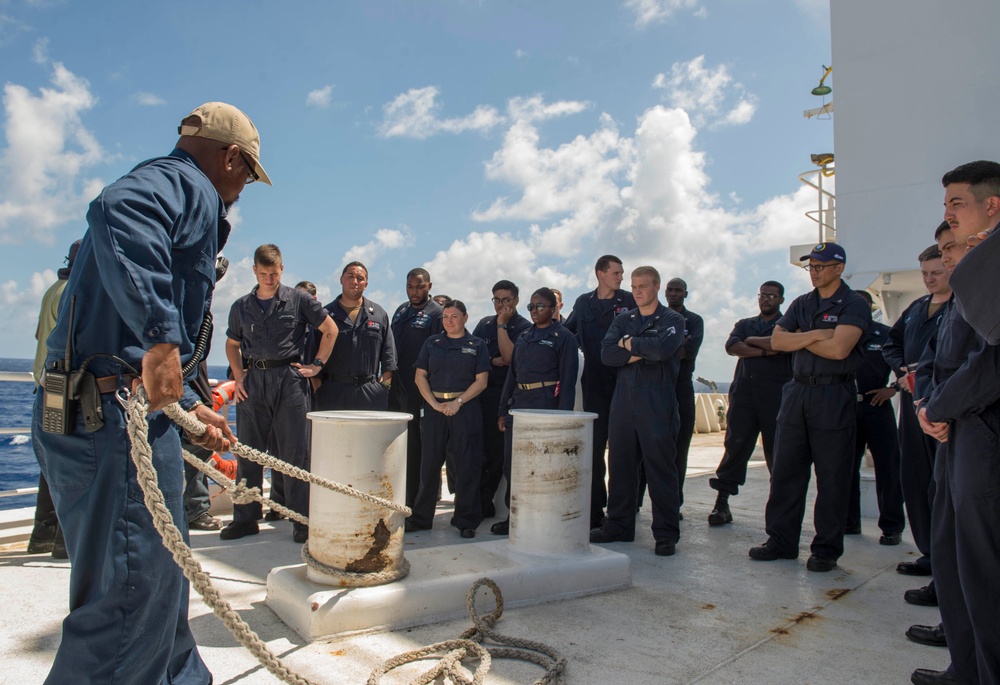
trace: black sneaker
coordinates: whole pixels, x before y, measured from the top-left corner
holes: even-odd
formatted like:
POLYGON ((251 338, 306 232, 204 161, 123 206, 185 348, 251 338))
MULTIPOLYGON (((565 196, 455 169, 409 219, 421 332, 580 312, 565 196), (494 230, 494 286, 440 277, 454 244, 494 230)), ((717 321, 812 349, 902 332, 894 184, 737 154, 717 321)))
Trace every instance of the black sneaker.
POLYGON ((239 522, 233 521, 220 531, 220 539, 225 540, 233 540, 252 535, 259 534, 259 525, 255 522, 239 522))
POLYGON ((781 559, 796 559, 799 555, 798 550, 791 552, 782 552, 767 542, 763 545, 754 547, 749 550, 749 558, 760 561, 771 561, 781 559))
POLYGON ((490 529, 490 532, 495 535, 509 535, 509 518, 502 521, 497 522, 493 524, 490 529))
POLYGON ((814 572, 829 572, 838 564, 836 559, 813 554, 807 559, 807 570, 814 572))
POLYGON ((717 526, 732 523, 733 519, 728 503, 728 497, 724 497, 720 495, 717 499, 713 510, 708 517, 708 523, 712 526, 717 526))

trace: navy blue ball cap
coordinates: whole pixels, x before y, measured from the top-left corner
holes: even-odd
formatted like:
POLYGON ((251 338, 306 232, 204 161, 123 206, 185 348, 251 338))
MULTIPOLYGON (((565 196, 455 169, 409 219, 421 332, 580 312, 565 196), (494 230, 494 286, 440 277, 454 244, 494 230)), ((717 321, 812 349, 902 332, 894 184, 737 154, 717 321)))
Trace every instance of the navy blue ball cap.
POLYGON ((805 261, 810 259, 814 259, 821 262, 833 262, 846 263, 846 253, 843 247, 836 243, 832 242, 820 243, 813 246, 812 251, 807 255, 800 257, 800 261, 805 261))

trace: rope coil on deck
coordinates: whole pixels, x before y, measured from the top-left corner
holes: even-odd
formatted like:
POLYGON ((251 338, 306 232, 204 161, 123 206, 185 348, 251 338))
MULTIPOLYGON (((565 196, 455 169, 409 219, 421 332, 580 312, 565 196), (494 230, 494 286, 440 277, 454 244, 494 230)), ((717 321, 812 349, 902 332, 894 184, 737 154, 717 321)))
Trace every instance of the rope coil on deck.
POLYGON ((546 685, 559 682, 566 666, 566 659, 552 648, 540 642, 502 635, 493 629, 502 615, 504 606, 502 592, 494 580, 483 577, 474 582, 466 595, 467 609, 474 625, 455 639, 441 642, 398 655, 387 661, 373 671, 366 685, 378 685, 386 673, 402 665, 424 659, 440 652, 449 651, 434 667, 420 675, 413 683, 421 685, 433 682, 438 678, 449 678, 454 683, 464 685, 481 685, 492 663, 492 658, 518 659, 534 663, 545 669, 545 674, 532 685, 546 685), (494 594, 496 606, 493 611, 483 616, 479 616, 475 603, 477 592, 482 587, 488 588, 494 594), (471 680, 467 678, 461 664, 463 660, 477 658, 480 662, 471 680), (504 646, 486 648, 481 644, 487 640, 504 646))

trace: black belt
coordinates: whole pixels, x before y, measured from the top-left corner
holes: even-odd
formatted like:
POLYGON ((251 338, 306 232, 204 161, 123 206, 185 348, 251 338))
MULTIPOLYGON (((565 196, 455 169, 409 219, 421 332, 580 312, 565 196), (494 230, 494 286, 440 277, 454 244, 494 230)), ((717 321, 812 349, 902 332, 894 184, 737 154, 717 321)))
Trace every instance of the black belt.
POLYGON ((377 378, 375 375, 367 374, 352 376, 344 375, 323 374, 323 380, 329 380, 335 382, 359 386, 374 382, 377 378))
POLYGON ((796 382, 810 386, 815 386, 841 384, 855 381, 855 374, 836 374, 834 375, 820 375, 816 376, 796 375, 793 377, 796 382))
POLYGON ((253 359, 249 360, 249 366, 259 369, 267 369, 287 366, 299 360, 299 356, 294 356, 282 359, 253 359))
POLYGON ((97 377, 94 379, 99 393, 103 394, 116 393, 121 386, 131 391, 131 384, 133 380, 140 377, 139 375, 126 373, 122 374, 120 378, 116 375, 112 376, 97 377))

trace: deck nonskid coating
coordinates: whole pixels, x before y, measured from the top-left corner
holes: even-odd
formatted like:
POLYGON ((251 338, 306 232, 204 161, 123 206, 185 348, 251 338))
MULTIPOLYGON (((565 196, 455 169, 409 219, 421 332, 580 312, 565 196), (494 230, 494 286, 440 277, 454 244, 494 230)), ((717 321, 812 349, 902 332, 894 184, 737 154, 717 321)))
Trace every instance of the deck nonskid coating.
MULTIPOLYGON (((690 459, 680 543, 676 557, 654 556, 648 499, 639 516, 636 542, 606 545, 632 558, 633 585, 626 590, 506 611, 497 628, 501 633, 543 641, 568 657, 566 682, 577 684, 837 684, 906 683, 913 668, 945 668, 948 650, 909 643, 902 633, 913 623, 934 624, 939 620, 937 609, 905 605, 901 594, 925 580, 895 574, 894 564, 916 554, 908 533, 899 547, 880 547, 874 519, 865 519, 863 536, 848 536, 839 568, 828 574, 809 573, 804 567, 813 526, 807 512, 799 560, 755 562, 747 558, 748 547, 764 542, 763 510, 767 495, 767 470, 760 464, 753 467, 741 495, 730 500, 735 524, 711 529, 705 519, 715 499, 707 478, 722 454, 719 434, 696 436, 690 459)), ((363 683, 377 663, 400 652, 456 636, 471 624, 467 618, 391 633, 375 633, 306 644, 264 605, 266 572, 273 566, 297 562, 299 546, 292 542, 290 523, 262 524, 260 535, 223 544, 216 533, 196 533, 191 537, 198 556, 224 594, 249 624, 291 667, 318 683, 363 683)), ((0 649, 7 682, 42 682, 57 646, 67 602, 68 565, 43 556, 26 556, 23 544, 0 549, 0 649)), ((191 603, 191 625, 216 684, 276 683, 232 637, 196 596, 191 603)), ((432 531, 406 535, 406 549, 464 542, 447 523, 451 510, 441 505, 432 531)), ((486 683, 530 683, 542 673, 535 665, 496 660, 486 683)), ((384 683, 407 683, 421 668, 412 665, 386 676, 384 683)), ((479 540, 490 538, 488 520, 479 529, 479 540)))

